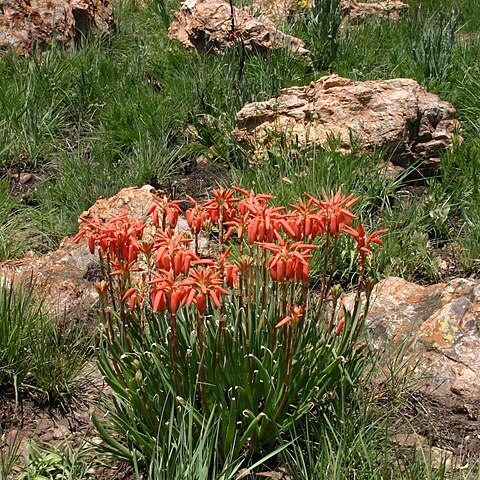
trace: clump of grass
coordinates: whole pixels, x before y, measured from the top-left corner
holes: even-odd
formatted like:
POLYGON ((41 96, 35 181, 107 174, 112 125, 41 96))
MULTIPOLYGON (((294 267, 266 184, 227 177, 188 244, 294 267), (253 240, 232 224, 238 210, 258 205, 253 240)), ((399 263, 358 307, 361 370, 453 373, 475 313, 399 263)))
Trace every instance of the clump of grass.
POLYGON ((44 444, 36 444, 32 442, 27 443, 25 465, 22 471, 16 478, 20 480, 54 479, 73 480, 83 479, 92 477, 92 473, 103 464, 98 458, 94 447, 87 444, 86 443, 75 448, 70 440, 64 440, 60 445, 56 446, 44 444))
POLYGON ((339 45, 339 39, 340 27, 342 19, 339 0, 315 0, 313 7, 304 9, 301 16, 304 31, 304 35, 315 57, 315 67, 321 70, 329 69, 332 63, 337 56, 339 45))
POLYGON ((50 403, 65 403, 71 395, 77 392, 82 382, 78 377, 92 353, 90 350, 93 342, 92 334, 88 334, 84 327, 66 327, 59 324, 57 319, 44 312, 41 299, 42 289, 33 280, 17 283, 3 279, 0 285, 0 389, 7 393, 12 388, 18 401, 22 390, 26 390, 43 401, 50 403))
POLYGON ((414 33, 413 23, 411 24, 412 32, 412 41, 411 48, 413 61, 415 68, 419 70, 423 78, 427 80, 434 80, 438 81, 447 78, 452 67, 452 54, 458 27, 457 14, 453 11, 448 16, 443 13, 436 14, 426 19, 424 19, 416 25, 420 25, 418 36, 414 33))

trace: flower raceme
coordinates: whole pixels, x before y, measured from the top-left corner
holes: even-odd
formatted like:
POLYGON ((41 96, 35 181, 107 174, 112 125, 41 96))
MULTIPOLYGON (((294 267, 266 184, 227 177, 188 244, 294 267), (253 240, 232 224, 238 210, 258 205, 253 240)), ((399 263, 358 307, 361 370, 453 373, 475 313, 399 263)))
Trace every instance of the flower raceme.
POLYGON ((323 200, 317 199, 307 194, 307 197, 320 208, 318 215, 322 221, 325 228, 329 233, 335 235, 343 231, 343 227, 351 224, 352 219, 357 217, 348 210, 348 209, 358 201, 358 198, 354 198, 352 193, 344 197, 339 189, 334 195, 332 191, 329 197, 323 188, 322 190, 323 200))
POLYGON ((297 242, 290 244, 283 240, 277 232, 278 244, 272 243, 258 243, 258 245, 273 253, 268 262, 269 269, 272 280, 282 282, 290 280, 300 281, 304 283, 308 282, 310 262, 312 255, 309 253, 318 246, 297 242))
POLYGON ((182 281, 182 286, 186 287, 185 303, 188 307, 192 302, 196 304, 198 310, 201 314, 205 313, 207 301, 210 298, 215 308, 221 308, 221 296, 230 294, 223 286, 223 281, 218 270, 215 267, 207 266, 193 270, 188 278, 182 281))
POLYGON ((161 197, 153 195, 155 202, 150 208, 147 213, 147 216, 151 215, 153 224, 157 227, 161 226, 162 230, 175 229, 178 221, 179 215, 182 211, 180 205, 182 201, 176 200, 171 200, 171 195, 161 197), (159 223, 161 218, 161 224, 159 223))
POLYGON ((366 260, 367 255, 374 255, 370 247, 372 243, 383 245, 382 240, 378 236, 389 231, 386 229, 380 229, 373 232, 367 236, 362 223, 359 223, 356 230, 348 226, 345 227, 345 232, 351 235, 355 239, 357 243, 357 247, 359 254, 358 262, 360 265, 364 265, 366 260))
MULTIPOLYGON (((194 305, 199 313, 204 314, 209 306, 216 309, 221 307, 223 297, 230 294, 244 294, 246 286, 252 287, 252 279, 282 283, 287 282, 308 284, 313 251, 319 247, 318 238, 346 234, 354 238, 357 244, 359 265, 365 265, 367 255, 372 255, 371 244, 382 244, 379 236, 387 230, 380 229, 367 236, 361 223, 355 228, 351 226, 356 216, 349 210, 359 199, 337 192, 328 194, 323 190, 321 200, 307 194, 306 200, 300 199, 288 209, 270 205, 273 195, 259 194, 235 187, 213 190, 212 197, 200 204, 188 196, 193 205, 185 213, 190 232, 176 231, 182 203, 167 196, 154 196, 154 203, 147 214, 155 228, 155 234, 145 236, 145 221, 132 218, 126 210, 104 222, 94 215, 80 216, 82 227, 74 239, 75 243, 85 236, 91 252, 98 248, 106 282, 114 285, 109 291, 118 293, 122 304, 128 301, 131 311, 144 300, 149 298, 152 311, 169 312, 175 316, 180 307, 194 305), (219 252, 209 256, 198 252, 198 238, 201 233, 212 235, 212 225, 218 229, 219 252), (233 259, 232 245, 239 246, 239 256, 233 259), (259 276, 252 272, 258 268, 265 273, 259 276), (243 247, 248 249, 249 254, 243 254, 243 247), (192 249, 193 235, 196 249, 192 249)), ((291 315, 276 325, 287 325, 304 314, 303 307, 290 307, 291 315)), ((292 305, 297 305, 293 297, 287 300, 292 305)))

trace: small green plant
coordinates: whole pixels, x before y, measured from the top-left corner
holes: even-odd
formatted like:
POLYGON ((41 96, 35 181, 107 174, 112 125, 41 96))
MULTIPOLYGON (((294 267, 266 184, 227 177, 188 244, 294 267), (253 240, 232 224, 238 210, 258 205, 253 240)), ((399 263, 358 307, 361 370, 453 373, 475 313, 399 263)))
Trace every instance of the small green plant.
POLYGON ((29 350, 34 360, 31 372, 31 381, 36 391, 40 392, 47 403, 63 404, 83 387, 89 379, 89 373, 86 369, 87 360, 93 355, 94 336, 92 331, 89 332, 85 326, 77 324, 77 325, 59 327, 56 321, 51 321, 36 327, 36 341, 32 343, 29 350))
POLYGON ((113 456, 146 466, 157 456, 158 446, 179 426, 186 411, 191 413, 197 434, 214 413, 218 421, 217 455, 223 460, 231 454, 235 460, 243 452, 264 452, 275 447, 279 435, 298 422, 341 384, 346 388, 355 382, 363 360, 362 350, 356 343, 367 309, 372 283, 365 278, 366 259, 372 244, 381 244, 381 230, 366 235, 361 223, 353 229, 354 216, 349 209, 358 199, 338 193, 318 199, 310 196, 293 204, 291 210, 269 205, 272 196, 236 188, 213 190, 213 197, 202 204, 195 204, 185 213, 191 234, 175 231, 180 211, 179 201, 158 197, 149 212, 155 231, 153 237, 146 234, 146 223, 125 213, 104 223, 97 218, 81 217, 83 226, 75 240, 86 236, 92 252, 98 247, 104 280, 98 283, 104 321, 104 338, 98 357, 100 369, 114 393, 104 426, 94 416, 94 421, 113 456), (355 240, 358 250, 358 293, 353 311, 336 308, 341 289, 332 287, 332 274, 340 237, 346 235, 355 240), (319 296, 313 299, 309 292, 309 277, 312 252, 319 249, 323 253, 319 296), (208 251, 208 256, 201 253, 205 238, 212 238, 208 251), (366 291, 367 302, 362 305, 360 291, 366 291), (164 412, 173 412, 170 420, 164 421, 164 412))
POLYGON ((70 441, 65 440, 59 446, 45 445, 37 445, 31 442, 27 444, 27 450, 26 465, 21 474, 17 476, 17 480, 76 480, 89 478, 91 473, 91 469, 100 465, 100 462, 95 457, 95 451, 94 447, 84 444, 74 448, 70 441))
POLYGON ((315 0, 313 7, 305 9, 302 13, 302 17, 303 27, 305 31, 305 37, 310 45, 314 54, 316 67, 322 70, 328 69, 337 56, 339 44, 339 34, 342 18, 341 16, 339 0, 315 0))
POLYGON ((16 467, 18 461, 20 457, 20 453, 21 439, 17 432, 7 443, 6 438, 5 432, 0 438, 0 480, 7 480, 11 478, 16 467))

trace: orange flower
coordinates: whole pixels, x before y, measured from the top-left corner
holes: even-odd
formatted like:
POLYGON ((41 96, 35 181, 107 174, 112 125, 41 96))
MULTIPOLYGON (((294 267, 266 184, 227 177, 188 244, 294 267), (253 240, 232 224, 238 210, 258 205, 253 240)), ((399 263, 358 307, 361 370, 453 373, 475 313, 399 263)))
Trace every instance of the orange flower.
POLYGON ((213 267, 208 266, 206 267, 202 267, 191 271, 190 276, 181 282, 182 286, 186 287, 188 293, 185 301, 186 305, 190 305, 192 302, 195 303, 199 312, 203 314, 205 312, 207 299, 210 298, 216 308, 220 308, 221 304, 221 295, 228 295, 228 291, 223 288, 219 271, 213 267))
POLYGON ((162 272, 152 272, 157 278, 149 282, 152 285, 154 285, 150 293, 152 308, 155 311, 165 311, 169 306, 169 310, 172 315, 176 314, 179 308, 186 298, 187 291, 180 280, 173 275, 172 272, 160 271, 162 272))
POLYGON ((313 239, 318 236, 321 236, 324 232, 325 226, 322 218, 318 216, 318 210, 315 206, 313 199, 311 197, 306 204, 302 199, 299 199, 297 204, 292 204, 291 206, 294 211, 287 214, 285 218, 280 221, 282 225, 290 237, 294 238, 298 241, 308 238, 309 239, 313 239))
POLYGON ((338 336, 340 335, 343 330, 345 324, 345 320, 343 317, 339 322, 335 330, 335 335, 338 336))
POLYGON ((193 207, 188 209, 185 214, 190 229, 193 234, 198 234, 207 220, 211 218, 205 206, 198 204, 195 199, 187 195, 187 198, 193 203, 193 207))
POLYGON ((357 247, 359 254, 358 264, 364 265, 367 255, 372 255, 373 253, 370 248, 370 245, 373 243, 383 245, 382 240, 378 236, 388 231, 388 229, 380 229, 373 232, 367 237, 366 237, 364 228, 362 223, 359 224, 356 230, 348 226, 344 227, 344 231, 354 237, 357 243, 357 247))
POLYGON ((284 214, 284 207, 262 207, 248 204, 247 207, 250 211, 252 215, 248 222, 247 231, 247 240, 250 245, 254 244, 256 242, 273 242, 275 238, 275 232, 279 231, 281 227, 281 220, 284 214))
POLYGON ((232 264, 227 264, 225 267, 225 281, 227 285, 231 288, 235 288, 238 284, 238 280, 239 270, 237 266, 232 264))
POLYGON ((222 216, 223 221, 229 221, 236 216, 235 204, 240 200, 234 197, 235 193, 234 189, 229 189, 219 188, 212 191, 213 198, 205 202, 204 206, 213 224, 216 224, 222 216))
POLYGON ((155 246, 156 250, 154 256, 157 267, 166 271, 173 271, 175 277, 181 274, 188 275, 192 260, 198 260, 197 255, 187 247, 191 243, 191 239, 187 237, 185 232, 174 234, 171 230, 167 233, 159 229, 155 236, 155 246))
POLYGON ((308 282, 309 272, 309 261, 312 255, 308 252, 318 247, 317 246, 296 242, 292 244, 286 243, 277 233, 278 244, 272 243, 258 243, 261 247, 273 252, 274 255, 269 259, 269 267, 272 280, 281 282, 289 280, 308 282))
POLYGON ((330 234, 335 235, 342 231, 345 225, 350 225, 352 219, 357 217, 348 210, 348 209, 359 200, 357 198, 353 198, 353 193, 343 197, 340 188, 334 195, 332 191, 329 198, 326 192, 322 189, 323 200, 317 199, 307 194, 307 197, 314 203, 320 207, 320 209, 317 215, 319 219, 325 227, 325 229, 330 234))
POLYGON ((236 231, 239 239, 241 239, 244 233, 248 228, 250 216, 250 212, 246 211, 248 212, 244 214, 239 217, 240 218, 235 218, 227 222, 225 222, 225 226, 229 227, 225 236, 225 241, 228 241, 234 232, 236 231))
POLYGON ((283 326, 288 324, 295 325, 298 321, 304 314, 306 310, 306 305, 300 306, 296 306, 292 307, 288 303, 287 306, 290 312, 290 315, 284 318, 278 323, 276 324, 276 328, 283 326))
POLYGON ((131 287, 126 291, 122 297, 122 303, 129 299, 129 306, 130 312, 133 312, 137 303, 138 303, 139 307, 142 303, 143 297, 138 288, 136 287, 131 287))
POLYGON ((142 238, 145 225, 143 221, 130 217, 127 210, 123 210, 121 214, 113 218, 106 222, 102 222, 96 215, 85 216, 81 216, 80 219, 84 226, 74 238, 73 241, 78 242, 83 236, 87 235, 88 245, 91 253, 94 253, 95 245, 98 245, 100 253, 108 253, 111 257, 120 260, 135 261, 138 254, 138 240, 142 238))
POLYGON ((171 195, 161 197, 153 195, 153 197, 157 203, 151 206, 146 215, 152 215, 152 220, 155 226, 160 227, 160 217, 161 219, 161 228, 166 231, 167 226, 171 229, 175 229, 178 221, 179 213, 181 213, 180 200, 171 200, 171 195))
POLYGON ((274 196, 269 194, 256 194, 252 191, 248 191, 239 187, 234 187, 234 190, 245 197, 239 201, 238 206, 238 210, 241 215, 243 215, 249 211, 249 206, 254 206, 264 208, 269 200, 274 198, 274 196))

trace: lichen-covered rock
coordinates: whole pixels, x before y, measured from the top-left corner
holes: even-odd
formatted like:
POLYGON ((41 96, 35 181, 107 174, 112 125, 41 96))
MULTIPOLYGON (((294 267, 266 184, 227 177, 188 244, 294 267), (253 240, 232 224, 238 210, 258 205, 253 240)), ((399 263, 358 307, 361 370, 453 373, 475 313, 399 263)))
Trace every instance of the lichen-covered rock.
MULTIPOLYGON (((446 284, 442 283, 429 286, 421 286, 396 277, 390 277, 378 283, 373 290, 371 305, 366 322, 372 345, 379 349, 388 348, 393 349, 404 342, 405 349, 403 354, 409 365, 413 366, 425 376, 425 388, 437 396, 454 397, 470 404, 479 404, 480 395, 480 281, 468 279, 455 279, 446 284)), ((344 299, 347 306, 353 303, 353 294, 344 299)))
POLYGON ((261 53, 282 48, 287 48, 295 55, 310 61, 311 55, 302 40, 284 33, 279 30, 267 19, 260 20, 255 18, 244 9, 233 7, 233 16, 236 34, 232 35, 232 18, 231 9, 228 4, 218 0, 186 0, 176 13, 169 29, 169 36, 180 41, 187 48, 194 48, 201 51, 216 53, 222 52, 238 38, 240 37, 246 50, 261 53))
POLYGON ((393 161, 403 167, 419 159, 436 163, 441 152, 452 145, 455 129, 460 125, 455 118, 455 109, 451 104, 428 92, 415 81, 410 79, 395 79, 359 82, 334 75, 323 77, 307 86, 293 87, 281 90, 279 96, 266 101, 246 104, 236 115, 235 137, 247 147, 261 153, 281 137, 301 145, 314 144, 324 145, 332 135, 339 139, 341 151, 350 151, 353 142, 358 142, 362 148, 368 151, 386 147, 393 152, 393 161))
POLYGON ((38 45, 49 45, 54 40, 63 43, 70 43, 79 32, 86 33, 93 27, 103 30, 107 29, 112 20, 112 6, 110 0, 3 0, 0 4, 0 47, 13 48, 20 54, 28 54, 38 45))

